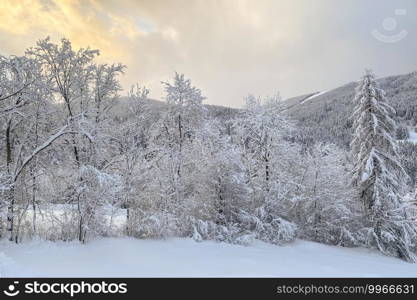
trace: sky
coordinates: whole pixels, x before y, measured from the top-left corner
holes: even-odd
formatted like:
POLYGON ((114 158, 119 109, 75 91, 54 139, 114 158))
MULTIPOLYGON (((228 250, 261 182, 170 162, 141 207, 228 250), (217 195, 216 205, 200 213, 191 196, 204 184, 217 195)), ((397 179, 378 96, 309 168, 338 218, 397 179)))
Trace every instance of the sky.
POLYGON ((191 79, 193 84, 200 88, 207 98, 206 103, 240 108, 248 92, 262 97, 280 92, 284 99, 298 95, 331 89, 360 78, 365 68, 371 68, 380 77, 417 71, 417 0, 339 0, 113 0, 0 0, 0 55, 22 55, 27 48, 35 45, 36 41, 49 36, 56 42, 65 37, 71 40, 75 48, 90 47, 101 51, 98 62, 121 63, 129 66, 120 81, 127 91, 131 85, 138 83, 151 89, 150 97, 163 100, 164 92, 160 81, 169 81, 176 71, 191 79))

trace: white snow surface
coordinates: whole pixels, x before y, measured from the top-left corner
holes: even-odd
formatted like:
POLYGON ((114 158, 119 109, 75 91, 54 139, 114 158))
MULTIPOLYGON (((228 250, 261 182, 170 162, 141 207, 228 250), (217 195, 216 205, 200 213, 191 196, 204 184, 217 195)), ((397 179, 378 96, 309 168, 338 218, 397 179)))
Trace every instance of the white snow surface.
POLYGON ((409 137, 408 141, 410 142, 417 143, 417 132, 413 131, 409 131, 409 137))
POLYGON ((130 238, 102 238, 83 245, 76 242, 64 242, 32 241, 15 244, 5 240, 0 240, 0 275, 4 277, 417 277, 417 264, 410 264, 395 258, 384 256, 372 250, 337 247, 299 240, 284 246, 278 246, 257 242, 250 246, 234 245, 209 241, 198 243, 191 239, 141 240, 130 238))
POLYGON ((323 92, 318 92, 306 98, 299 103, 302 104, 317 97, 326 93, 328 91, 321 91, 323 92))

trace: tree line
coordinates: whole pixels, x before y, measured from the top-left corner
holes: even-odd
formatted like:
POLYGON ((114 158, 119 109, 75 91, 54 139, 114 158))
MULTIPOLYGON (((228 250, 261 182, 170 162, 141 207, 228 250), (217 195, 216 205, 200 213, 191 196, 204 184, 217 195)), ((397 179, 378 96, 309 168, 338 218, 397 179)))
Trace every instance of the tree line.
POLYGON ((282 244, 300 238, 328 244, 377 248, 385 254, 413 261, 415 249, 415 194, 411 192, 407 161, 398 153, 397 126, 390 108, 372 73, 367 72, 353 100, 356 106, 353 116, 354 139, 349 151, 332 143, 317 141, 306 143, 306 131, 287 115, 284 102, 278 94, 262 98, 248 94, 243 108, 238 110, 206 106, 203 92, 182 74, 175 73, 173 80, 161 83, 165 90, 165 104, 156 106, 147 88, 137 85, 129 91, 127 99, 120 100, 121 86, 118 79, 127 67, 121 64, 98 64, 95 60, 100 51, 88 49, 75 50, 67 38, 56 44, 46 37, 27 50, 24 56, 0 57, 0 234, 17 243, 26 238, 37 236, 52 240, 77 240, 84 242, 99 236, 129 236, 140 238, 191 237, 198 241, 207 239, 231 243, 249 244, 255 239, 276 244, 282 244), (119 109, 122 101, 127 109, 119 109))

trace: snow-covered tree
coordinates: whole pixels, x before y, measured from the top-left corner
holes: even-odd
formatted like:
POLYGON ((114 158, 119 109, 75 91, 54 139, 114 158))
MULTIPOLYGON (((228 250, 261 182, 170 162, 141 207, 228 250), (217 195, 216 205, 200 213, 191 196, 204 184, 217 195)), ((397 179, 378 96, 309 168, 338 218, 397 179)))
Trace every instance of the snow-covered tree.
POLYGON ((244 215, 243 222, 247 223, 248 230, 256 232, 256 237, 269 242, 278 243, 291 240, 296 236, 295 225, 286 219, 287 212, 292 202, 296 188, 297 162, 296 156, 299 150, 284 138, 291 126, 289 122, 283 113, 284 107, 279 95, 267 98, 264 102, 253 96, 248 96, 246 100, 246 106, 241 115, 236 121, 234 129, 236 133, 235 142, 242 148, 242 156, 249 187, 251 191, 249 196, 251 200, 250 208, 244 215))
POLYGON ((176 159, 176 174, 177 180, 181 180, 181 170, 183 162, 183 152, 184 144, 195 136, 195 132, 203 118, 205 110, 202 103, 205 98, 201 93, 201 90, 193 86, 190 79, 186 79, 183 74, 175 73, 174 80, 172 84, 168 82, 163 82, 165 87, 166 95, 165 99, 169 106, 168 111, 164 118, 164 126, 169 139, 170 139, 170 147, 174 148, 176 159))
POLYGON ((190 79, 186 79, 182 74, 175 73, 174 80, 172 84, 168 82, 163 82, 166 93, 166 101, 168 105, 168 109, 161 119, 159 126, 159 132, 154 140, 157 147, 164 158, 160 163, 165 167, 170 182, 168 185, 171 195, 169 201, 175 206, 174 210, 181 214, 185 212, 184 207, 187 198, 193 194, 192 187, 187 180, 192 178, 195 167, 198 161, 193 160, 198 142, 195 141, 201 138, 198 132, 204 123, 205 108, 202 103, 205 98, 202 94, 200 90, 192 85, 190 79))
MULTIPOLYGON (((136 86, 128 92, 128 97, 119 97, 122 90, 119 78, 126 67, 120 64, 95 64, 98 50, 74 49, 70 41, 65 38, 57 45, 47 38, 27 50, 24 57, 0 57, 0 234, 8 230, 8 239, 18 242, 25 237, 40 236, 51 240, 78 240, 85 243, 90 237, 127 234, 138 238, 191 237, 198 241, 209 239, 231 243, 248 244, 254 239, 281 245, 297 237, 324 243, 352 246, 372 246, 389 255, 397 256, 412 262, 417 251, 417 192, 410 192, 415 182, 416 164, 416 145, 406 141, 411 123, 397 127, 393 119, 394 111, 386 101, 372 74, 368 72, 358 88, 352 120, 337 120, 348 108, 337 111, 335 101, 328 103, 314 115, 302 118, 307 122, 296 124, 288 118, 289 109, 278 95, 264 99, 248 96, 242 110, 202 104, 205 98, 192 82, 176 72, 172 82, 162 82, 166 92, 165 103, 149 99, 149 90, 136 86), (352 128, 356 131, 352 143, 353 162, 344 148, 350 139, 346 134, 352 128), (403 139, 399 157, 394 136, 403 139), (407 187, 407 178, 400 164, 415 181, 407 187), (353 186, 345 184, 353 167, 353 186), (333 130, 323 130, 313 125, 319 122, 333 130)), ((400 108, 405 119, 413 116, 411 109, 400 108)))
MULTIPOLYGON (((44 75, 50 84, 50 89, 57 101, 64 103, 62 108, 65 119, 87 112, 90 98, 88 94, 94 71, 93 60, 100 52, 97 50, 85 49, 73 50, 71 42, 67 39, 62 39, 60 45, 52 43, 49 37, 38 41, 36 46, 27 50, 26 54, 41 64, 44 75)), ((81 148, 80 143, 75 136, 72 136, 72 141, 69 141, 72 145, 73 156, 78 167, 82 165, 81 148)), ((101 99, 101 92, 97 91, 95 99, 101 99)))
POLYGON ((123 180, 122 203, 122 207, 126 209, 126 233, 133 236, 138 230, 139 224, 142 218, 143 212, 151 200, 148 191, 154 187, 150 187, 150 180, 153 176, 149 172, 152 168, 154 150, 151 144, 151 129, 157 117, 152 110, 150 100, 148 99, 149 89, 137 85, 130 90, 128 98, 129 112, 132 118, 116 127, 113 138, 119 149, 116 161, 116 167, 123 180))
POLYGON ((395 111, 387 103, 383 90, 378 85, 372 72, 366 71, 365 75, 357 88, 354 101, 356 106, 352 116, 354 132, 351 148, 354 162, 353 177, 353 183, 357 188, 366 214, 366 218, 369 223, 369 229, 367 235, 367 242, 384 253, 402 258, 408 261, 415 261, 414 256, 409 249, 411 232, 415 223, 407 221, 407 214, 402 202, 402 198, 406 175, 399 161, 397 151, 397 143, 394 137, 396 128, 396 123, 393 118, 395 111))
POLYGON ((55 128, 49 131, 45 129, 45 118, 47 114, 47 103, 50 99, 45 78, 42 74, 39 63, 35 60, 25 57, 0 57, 0 118, 2 126, 1 130, 4 153, 0 153, 0 158, 5 158, 0 162, 7 185, 3 185, 3 192, 4 197, 0 203, 1 208, 8 207, 7 220, 7 228, 9 232, 9 239, 17 242, 18 238, 15 224, 17 215, 22 215, 19 211, 27 206, 26 195, 25 191, 30 189, 32 193, 31 201, 34 206, 37 185, 36 178, 38 167, 36 162, 40 153, 51 145, 42 143, 50 140, 49 135, 54 135, 53 130, 59 130, 55 128), (30 176, 33 184, 31 190, 27 185, 30 176), (19 193, 20 199, 16 198, 19 193))
POLYGON ((254 236, 241 224, 239 216, 250 206, 249 191, 245 169, 243 163, 241 150, 239 146, 231 143, 231 136, 222 134, 220 121, 213 119, 208 119, 205 123, 204 127, 200 129, 194 154, 198 154, 193 158, 195 171, 189 181, 195 187, 193 188, 195 195, 192 202, 192 212, 190 220, 192 224, 192 235, 195 240, 210 239, 234 243, 249 243, 248 237, 254 236))
MULTIPOLYGON (((122 73, 125 67, 119 64, 115 65, 96 65, 93 60, 99 54, 98 50, 82 49, 75 50, 69 40, 63 38, 60 44, 53 43, 47 38, 37 42, 36 46, 27 50, 26 55, 41 65, 42 75, 48 83, 48 91, 56 104, 58 117, 54 121, 58 124, 64 120, 69 120, 72 133, 59 143, 59 147, 64 150, 58 168, 54 168, 52 172, 60 172, 65 169, 68 174, 65 183, 58 192, 57 197, 68 203, 69 207, 76 206, 79 220, 78 229, 78 239, 84 243, 87 229, 91 229, 89 222, 95 212, 91 210, 98 205, 91 205, 87 202, 100 198, 101 191, 97 188, 98 195, 93 196, 90 188, 87 194, 85 187, 96 180, 97 174, 106 174, 106 176, 116 176, 112 174, 111 163, 115 153, 115 147, 110 132, 114 124, 108 114, 118 96, 118 93, 121 89, 117 76, 122 73)), ((114 205, 116 199, 112 199, 114 205)), ((103 200, 103 205, 107 202, 103 200)))
POLYGON ((359 243, 356 232, 360 226, 358 208, 353 189, 349 183, 349 163, 344 152, 340 149, 333 145, 323 144, 319 143, 309 148, 303 159, 305 167, 302 183, 300 187, 302 193, 294 205, 291 210, 291 216, 295 222, 299 225, 299 238, 314 240, 318 242, 348 246, 358 245, 359 243))

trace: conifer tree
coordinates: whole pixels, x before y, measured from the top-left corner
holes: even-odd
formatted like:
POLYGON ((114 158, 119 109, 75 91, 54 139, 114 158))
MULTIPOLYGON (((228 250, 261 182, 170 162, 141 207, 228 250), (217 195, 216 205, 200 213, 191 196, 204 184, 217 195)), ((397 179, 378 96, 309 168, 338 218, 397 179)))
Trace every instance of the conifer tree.
POLYGON ((392 117, 395 113, 394 109, 388 105, 384 92, 378 85, 372 72, 367 70, 356 91, 355 101, 356 105, 353 115, 353 123, 354 135, 351 145, 351 149, 354 161, 353 178, 353 183, 357 188, 364 207, 364 210, 369 227, 366 237, 366 242, 386 254, 396 256, 408 261, 414 261, 414 257, 409 248, 414 225, 407 220, 405 208, 402 202, 402 198, 406 175, 399 162, 397 151, 397 144, 394 138, 396 123, 392 117))

